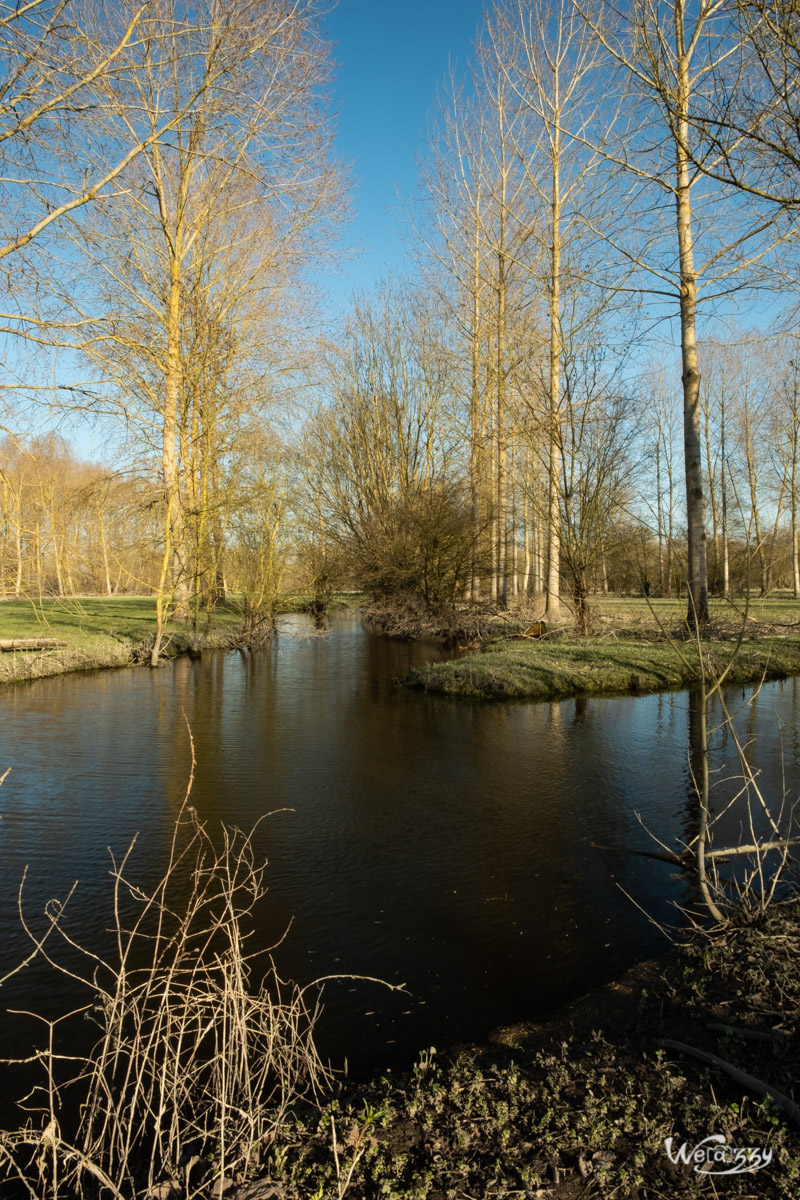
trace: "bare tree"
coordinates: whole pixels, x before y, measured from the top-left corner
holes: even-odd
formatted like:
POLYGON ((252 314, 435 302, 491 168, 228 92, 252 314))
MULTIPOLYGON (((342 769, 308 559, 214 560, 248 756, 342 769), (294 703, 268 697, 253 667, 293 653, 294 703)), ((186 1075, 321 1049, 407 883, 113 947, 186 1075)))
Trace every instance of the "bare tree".
POLYGON ((491 497, 486 488, 486 464, 491 421, 488 404, 489 390, 485 336, 489 290, 486 278, 485 213, 489 203, 479 165, 484 134, 481 107, 465 99, 463 86, 451 75, 446 92, 440 97, 428 133, 428 154, 419 167, 426 222, 415 216, 411 223, 434 268, 427 270, 452 319, 462 353, 469 365, 464 387, 467 398, 466 428, 469 447, 469 472, 473 527, 473 558, 467 596, 474 602, 481 598, 480 540, 484 525, 484 508, 491 510, 491 497))
POLYGON ((591 571, 601 560, 624 506, 630 503, 634 472, 632 448, 636 433, 631 401, 619 391, 619 383, 604 372, 601 355, 589 351, 584 362, 573 357, 565 374, 566 403, 559 431, 561 474, 559 497, 561 509, 560 538, 563 562, 570 580, 575 623, 579 635, 586 636, 590 632, 589 585, 591 571))
POLYGON ((630 203, 639 216, 631 222, 639 237, 618 247, 628 258, 651 277, 650 294, 663 300, 669 298, 679 319, 683 400, 690 619, 702 623, 708 618, 708 588, 697 322, 700 293, 707 302, 746 284, 746 272, 765 257, 783 235, 774 229, 775 212, 737 202, 738 192, 731 186, 700 189, 705 176, 701 167, 719 162, 720 150, 700 134, 693 119, 697 98, 713 77, 735 86, 722 69, 739 51, 743 37, 732 22, 726 0, 635 0, 623 10, 604 0, 604 21, 581 0, 574 3, 619 70, 632 115, 631 132, 614 147, 600 146, 608 158, 629 174, 632 190, 630 203), (671 230, 659 223, 669 211, 674 224, 671 230), (648 219, 641 219, 646 203, 648 219))
POLYGON ((152 561, 148 548, 151 532, 147 525, 147 499, 138 481, 114 473, 107 467, 81 461, 65 439, 54 433, 25 440, 7 438, 0 442, 0 595, 40 597, 88 592, 126 591, 152 585, 152 561))
POLYGON ((441 616, 455 607, 469 578, 473 536, 466 484, 463 439, 459 425, 452 359, 438 315, 424 297, 410 293, 391 280, 374 299, 359 298, 346 322, 338 345, 328 352, 326 401, 313 416, 305 447, 310 532, 321 519, 330 541, 344 553, 354 582, 381 599, 402 604, 420 602, 426 614, 441 616))
POLYGON ((264 361, 280 352, 285 339, 273 321, 280 310, 284 328, 302 320, 300 266, 326 253, 331 223, 339 218, 342 179, 329 155, 332 132, 325 108, 331 68, 325 44, 319 38, 316 0, 236 0, 234 4, 189 6, 182 20, 166 2, 140 45, 138 64, 127 89, 114 95, 113 121, 124 126, 132 143, 168 117, 175 127, 169 145, 154 141, 141 154, 126 194, 103 209, 105 219, 91 239, 75 236, 94 275, 104 281, 95 306, 98 318, 84 349, 113 380, 112 400, 152 449, 158 448, 164 511, 162 585, 157 588, 157 634, 152 661, 157 661, 161 634, 174 599, 176 616, 187 618, 192 573, 186 515, 188 502, 194 513, 205 485, 198 477, 201 461, 210 472, 220 447, 207 445, 212 431, 222 429, 218 410, 236 362, 261 355, 262 369, 252 375, 262 381, 288 364, 264 361), (153 40, 171 45, 171 54, 155 54, 153 40))
POLYGON ((592 305, 593 281, 586 275, 586 247, 590 213, 600 222, 598 193, 603 193, 597 172, 599 157, 587 148, 583 134, 593 102, 594 79, 599 56, 597 43, 568 0, 551 5, 544 0, 515 0, 514 4, 498 5, 491 27, 493 50, 523 119, 515 122, 516 152, 522 162, 535 216, 530 231, 539 252, 532 259, 531 286, 545 313, 547 352, 543 383, 548 490, 546 615, 555 620, 559 615, 562 472, 561 455, 566 341, 573 342, 592 305), (565 331, 566 318, 575 326, 565 331))
POLYGON ((671 595, 673 587, 673 560, 675 544, 675 502, 676 444, 678 440, 672 417, 673 410, 663 386, 658 381, 654 398, 653 413, 655 420, 655 470, 659 584, 662 597, 671 595))
POLYGON ((720 538, 719 554, 715 554, 720 590, 727 596, 730 586, 730 557, 729 542, 732 523, 738 526, 745 563, 745 578, 741 581, 748 586, 753 565, 761 596, 768 594, 779 564, 777 551, 787 500, 791 503, 792 420, 791 416, 790 373, 782 343, 774 344, 756 331, 733 331, 728 338, 705 342, 702 347, 708 366, 703 391, 704 424, 706 428, 708 475, 715 549, 720 538))
MULTIPOLYGON (((136 122, 131 108, 127 122, 100 122, 97 115, 114 107, 114 97, 127 90, 146 53, 164 61, 175 49, 165 37, 157 0, 125 0, 120 4, 96 0, 29 0, 21 4, 0 3, 0 271, 6 279, 6 298, 0 316, 0 331, 34 343, 62 341, 81 324, 80 317, 53 303, 47 282, 53 271, 53 243, 65 218, 79 219, 82 211, 125 190, 130 169, 143 152, 152 151, 172 132, 198 99, 199 88, 186 86, 179 104, 167 111, 159 107, 153 95, 140 97, 144 118, 136 122)), ((183 20, 187 29, 194 26, 196 15, 190 5, 183 20)))
POLYGON ((792 588, 794 599, 800 598, 800 552, 798 524, 798 506, 800 502, 800 365, 794 357, 787 362, 780 394, 781 401, 778 417, 778 426, 781 436, 778 442, 778 452, 790 510, 791 561, 792 588))
POLYGON ((788 209, 796 209, 800 202, 800 102, 796 85, 800 70, 800 25, 796 0, 735 0, 726 6, 726 14, 739 38, 734 53, 715 64, 701 92, 695 97, 690 116, 692 126, 712 152, 696 156, 693 137, 685 144, 694 164, 712 179, 732 185, 754 198, 766 200, 788 209))
POLYGON ((427 223, 415 229, 439 272, 439 288, 446 299, 464 348, 468 430, 475 555, 469 593, 473 601, 480 599, 482 574, 488 574, 489 599, 504 608, 516 586, 516 504, 512 465, 516 450, 515 411, 518 366, 542 340, 537 316, 526 293, 533 213, 517 148, 523 136, 515 129, 521 110, 488 38, 477 44, 469 100, 454 78, 440 101, 429 135, 429 155, 421 165, 422 188, 426 195, 427 223))

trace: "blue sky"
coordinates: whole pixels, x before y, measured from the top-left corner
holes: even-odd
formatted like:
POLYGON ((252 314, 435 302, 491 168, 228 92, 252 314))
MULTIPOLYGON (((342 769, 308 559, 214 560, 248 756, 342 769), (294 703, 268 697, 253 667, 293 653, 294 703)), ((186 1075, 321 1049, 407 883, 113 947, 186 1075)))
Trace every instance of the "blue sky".
POLYGON ((387 267, 399 267, 404 251, 397 215, 397 187, 407 197, 415 184, 415 151, 422 146, 428 114, 451 63, 464 69, 485 7, 485 0, 341 0, 325 22, 338 64, 337 98, 340 106, 338 148, 340 155, 352 163, 354 221, 349 230, 349 239, 363 245, 357 260, 343 262, 340 277, 324 281, 329 291, 342 303, 354 288, 373 286, 387 267))

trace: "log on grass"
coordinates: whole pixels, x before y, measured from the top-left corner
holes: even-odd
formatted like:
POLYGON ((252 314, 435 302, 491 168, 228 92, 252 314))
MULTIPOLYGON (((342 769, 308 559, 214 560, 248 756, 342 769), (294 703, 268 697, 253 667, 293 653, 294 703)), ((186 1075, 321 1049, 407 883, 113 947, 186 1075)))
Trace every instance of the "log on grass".
POLYGON ((48 649, 67 646, 67 643, 54 638, 19 638, 15 639, 0 639, 0 651, 10 651, 23 650, 23 651, 48 649))

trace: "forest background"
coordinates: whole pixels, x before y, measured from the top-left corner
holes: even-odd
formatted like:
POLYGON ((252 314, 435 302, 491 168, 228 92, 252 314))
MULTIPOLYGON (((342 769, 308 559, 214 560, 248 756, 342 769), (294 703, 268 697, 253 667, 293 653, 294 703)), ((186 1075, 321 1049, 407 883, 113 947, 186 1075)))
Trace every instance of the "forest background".
POLYGON ((186 5, 88 0, 36 0, 0 7, 0 269, 3 273, 0 477, 0 598, 146 594, 156 596, 155 662, 170 618, 206 625, 217 606, 234 601, 251 629, 268 628, 283 590, 304 590, 321 609, 336 589, 365 592, 384 628, 460 630, 466 613, 522 609, 590 631, 592 593, 685 597, 689 614, 706 621, 710 597, 800 590, 797 519, 800 422, 797 328, 800 9, 766 0, 636 0, 619 8, 593 0, 499 0, 486 15, 467 67, 442 82, 411 194, 399 197, 408 251, 405 266, 329 321, 319 282, 345 250, 351 183, 335 152, 334 50, 325 38, 327 6, 312 0, 247 0, 186 5), (87 421, 106 448, 100 462, 84 462, 68 438, 87 421))

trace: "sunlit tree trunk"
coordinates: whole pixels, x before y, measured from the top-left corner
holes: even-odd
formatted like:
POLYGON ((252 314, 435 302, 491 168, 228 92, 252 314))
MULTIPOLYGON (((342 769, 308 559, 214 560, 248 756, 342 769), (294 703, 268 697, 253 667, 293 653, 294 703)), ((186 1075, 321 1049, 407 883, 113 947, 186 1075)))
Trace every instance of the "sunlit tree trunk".
POLYGON ((733 112, 741 79, 732 67, 748 49, 725 0, 659 0, 630 0, 629 4, 572 0, 613 63, 623 69, 629 85, 624 100, 643 107, 616 146, 596 138, 596 151, 630 174, 634 191, 642 188, 642 237, 623 252, 652 278, 652 291, 664 296, 676 289, 680 329, 683 430, 688 548, 689 622, 702 624, 708 620, 708 593, 705 506, 700 418, 700 371, 697 344, 698 283, 737 275, 744 281, 757 263, 772 251, 781 235, 772 229, 777 217, 756 206, 736 205, 733 189, 709 188, 704 191, 702 209, 693 203, 693 189, 702 179, 701 171, 714 171, 740 140, 727 126, 722 142, 715 146, 696 130, 695 111, 710 99, 726 113, 733 112), (670 267, 671 254, 663 252, 653 214, 661 209, 656 197, 670 197, 674 213, 677 268, 670 267), (704 235, 697 262, 698 234, 704 235), (664 169, 669 154, 673 170, 664 169))
POLYGON ((798 401, 798 377, 797 366, 793 364, 789 434, 790 444, 790 507, 792 574, 793 595, 795 599, 800 598, 800 550, 798 546, 798 452, 800 440, 800 405, 798 401))
POLYGON ((728 484, 727 480, 728 468, 725 446, 725 433, 724 410, 723 406, 720 437, 722 467, 721 472, 721 527, 722 549, 722 594, 727 599, 730 595, 730 572, 728 526, 728 484))
POLYGON ((702 402, 704 440, 709 503, 711 508, 714 581, 714 587, 720 591, 721 563, 719 532, 719 513, 717 499, 717 482, 714 461, 714 450, 712 442, 710 404, 707 395, 702 402))
POLYGON ((524 566, 522 578, 522 594, 526 599, 532 592, 533 565, 531 518, 531 506, 527 496, 527 488, 524 503, 524 517, 523 538, 524 566))
POLYGON ((755 551, 759 565, 759 590, 762 597, 766 595, 768 588, 767 563, 761 518, 757 471, 753 446, 752 413, 746 400, 742 415, 744 426, 744 446, 750 504, 751 519, 752 527, 755 533, 755 551))
POLYGON ((105 518, 101 508, 97 510, 97 524, 102 556, 104 588, 106 595, 110 596, 113 592, 110 575, 108 555, 107 537, 105 523, 105 518))
POLYGON ((709 617, 706 551, 706 540, 700 419, 700 375, 697 350, 697 282, 694 261, 690 162, 685 148, 689 143, 690 58, 686 47, 683 0, 674 3, 677 90, 675 106, 676 130, 674 141, 676 157, 675 209, 680 270, 680 315, 687 519, 689 574, 688 582, 690 597, 689 620, 703 624, 709 617))
POLYGON ((469 445, 470 463, 470 481, 473 530, 470 597, 474 604, 480 600, 481 589, 480 556, 483 537, 483 507, 482 503, 485 424, 485 405, 483 395, 483 381, 481 335, 481 251, 480 198, 479 194, 476 198, 470 304, 470 441, 469 445))
MULTIPOLYGON (((598 52, 571 3, 540 0, 519 0, 505 9, 498 9, 492 32, 494 50, 507 75, 522 116, 514 126, 517 152, 525 169, 525 181, 530 192, 530 235, 538 250, 530 257, 530 281, 541 303, 543 323, 541 360, 530 363, 532 377, 537 378, 537 420, 543 443, 540 449, 547 481, 542 513, 546 543, 545 616, 556 623, 561 615, 562 526, 568 501, 562 487, 564 334, 565 260, 573 266, 573 277, 580 272, 581 238, 598 215, 591 192, 593 156, 585 147, 583 100, 590 91, 598 52)), ((586 319, 593 306, 588 271, 585 293, 577 303, 582 306, 579 321, 586 319)))
POLYGON ((503 172, 500 202, 500 232, 497 253, 497 287, 495 391, 496 486, 495 490, 496 528, 496 580, 494 590, 499 607, 504 610, 508 605, 508 454, 506 376, 507 297, 506 292, 506 234, 507 230, 505 169, 503 172))
POLYGON ((181 276, 182 258, 179 231, 171 258, 166 329, 166 358, 164 380, 164 411, 162 437, 162 475, 167 517, 169 521, 168 539, 171 547, 169 590, 174 600, 174 615, 177 620, 189 620, 187 570, 187 556, 178 459, 179 449, 178 437, 182 398, 181 331, 181 276))
MULTIPOLYGON (((548 407, 548 504, 546 617, 556 621, 560 616, 560 528, 561 524, 560 503, 561 459, 560 399, 561 377, 561 227, 560 160, 561 133, 557 123, 553 130, 551 226, 551 254, 549 266, 548 297, 549 340, 548 407)), ((557 96, 553 107, 558 111, 557 96)))

